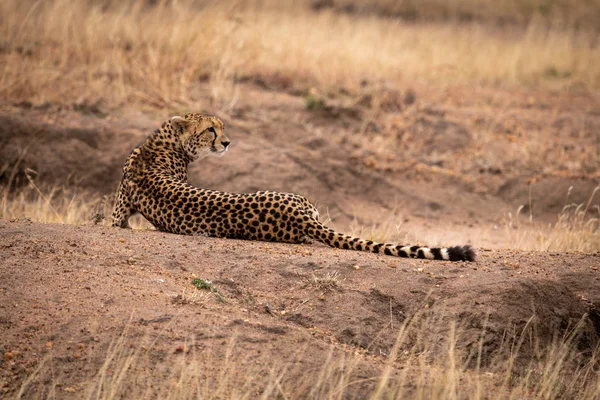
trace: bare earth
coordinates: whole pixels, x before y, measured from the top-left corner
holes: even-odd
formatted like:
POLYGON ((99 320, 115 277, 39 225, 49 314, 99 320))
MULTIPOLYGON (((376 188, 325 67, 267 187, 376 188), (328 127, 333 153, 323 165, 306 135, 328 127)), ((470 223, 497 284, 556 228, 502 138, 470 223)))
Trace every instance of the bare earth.
MULTIPOLYGON (((357 363, 351 393, 357 397, 368 391, 385 366, 402 323, 417 313, 437 316, 439 323, 428 332, 434 342, 449 337, 450 320, 456 320, 463 331, 457 343, 459 350, 472 355, 482 343, 482 365, 490 365, 492 355, 518 340, 525 327, 534 325, 540 342, 522 344, 521 361, 587 316, 577 343, 583 355, 600 342, 600 253, 557 253, 507 250, 514 238, 503 224, 506 214, 525 204, 542 224, 554 221, 564 202, 569 186, 574 186, 570 202, 585 202, 600 179, 598 163, 599 100, 585 94, 525 94, 497 91, 470 93, 457 90, 435 94, 425 88, 416 88, 416 101, 404 93, 385 94, 390 107, 381 114, 370 109, 365 99, 349 105, 330 101, 325 109, 307 111, 303 98, 292 93, 270 91, 248 83, 245 96, 232 114, 223 116, 233 145, 224 158, 203 160, 192 167, 191 183, 208 188, 240 192, 266 189, 300 193, 310 198, 337 229, 358 235, 365 226, 379 228, 387 221, 399 221, 394 240, 409 236, 411 244, 444 245, 474 244, 480 255, 475 263, 430 262, 331 249, 318 244, 292 245, 171 235, 151 230, 121 230, 91 223, 81 226, 33 223, 22 218, 0 222, 0 395, 14 396, 22 387, 26 397, 55 390, 59 398, 84 397, 110 354, 128 354, 124 349, 142 349, 121 383, 126 393, 162 397, 182 364, 202 363, 207 381, 236 367, 239 394, 259 393, 272 371, 286 371, 284 386, 294 380, 298 394, 308 391, 330 355, 346 355, 357 363), (205 291, 192 298, 194 277, 212 281, 225 302, 205 291), (51 367, 51 379, 27 380, 51 367), (526 145, 534 156, 528 159, 519 151, 526 145)), ((25 169, 35 169, 37 184, 76 186, 98 197, 115 191, 127 153, 166 118, 182 110, 165 111, 163 116, 127 109, 105 115, 101 110, 74 111, 49 105, 3 105, 0 126, 0 181, 26 185, 25 169)), ((105 376, 119 377, 119 366, 109 365, 105 376)), ((392 364, 396 375, 402 368, 402 359, 392 364)))
MULTIPOLYGON (((148 357, 170 361, 158 366, 160 373, 153 379, 167 378, 179 359, 207 352, 220 361, 232 339, 236 344, 234 358, 255 368, 257 360, 263 373, 301 358, 303 367, 294 375, 316 374, 333 346, 336 351, 358 351, 363 355, 359 371, 366 377, 376 376, 393 345, 399 323, 426 305, 432 311, 458 316, 466 331, 458 345, 474 351, 485 326, 484 355, 498 349, 512 332, 520 332, 533 314, 543 341, 550 343, 555 328, 572 326, 589 312, 591 322, 580 340, 585 348, 594 348, 600 333, 600 255, 529 253, 513 251, 482 250, 478 262, 458 264, 401 259, 327 248, 319 245, 298 246, 179 236, 149 231, 122 231, 105 227, 82 227, 3 221, 0 225, 2 259, 0 271, 0 327, 4 351, 13 355, 1 363, 1 378, 9 392, 20 386, 22 375, 31 371, 42 358, 51 357, 59 387, 83 391, 106 357, 109 344, 128 326, 128 338, 150 337, 155 342, 148 357), (180 297, 195 276, 212 280, 226 302, 220 303, 209 297, 203 304, 186 304, 180 297), (339 285, 331 291, 309 285, 310 280, 337 272, 339 285), (309 351, 310 357, 299 357, 309 351)), ((430 334, 448 336, 449 325, 430 334)), ((136 368, 153 368, 151 363, 140 363, 136 368)))

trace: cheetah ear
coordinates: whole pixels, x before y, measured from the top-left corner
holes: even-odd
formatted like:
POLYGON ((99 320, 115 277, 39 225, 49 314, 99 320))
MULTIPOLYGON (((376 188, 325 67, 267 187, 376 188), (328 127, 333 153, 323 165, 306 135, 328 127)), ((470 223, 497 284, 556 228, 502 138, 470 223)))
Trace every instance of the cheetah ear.
POLYGON ((182 130, 186 128, 188 124, 188 121, 182 117, 180 116, 175 116, 170 119, 171 124, 174 126, 174 127, 182 130))

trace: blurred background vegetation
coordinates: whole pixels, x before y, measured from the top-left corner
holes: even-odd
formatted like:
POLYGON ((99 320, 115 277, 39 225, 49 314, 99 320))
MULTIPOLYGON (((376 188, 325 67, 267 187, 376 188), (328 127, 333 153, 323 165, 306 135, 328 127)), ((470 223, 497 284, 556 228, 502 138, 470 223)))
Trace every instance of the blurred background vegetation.
POLYGON ((114 104, 141 102, 153 106, 176 104, 194 104, 193 84, 210 81, 212 97, 226 104, 234 95, 234 83, 252 80, 280 89, 304 89, 315 86, 325 90, 357 90, 371 82, 399 83, 409 81, 493 86, 522 85, 555 89, 594 90, 600 88, 600 0, 452 0, 359 1, 347 0, 281 1, 271 0, 133 0, 129 1, 5 0, 0 5, 0 97, 15 101, 40 102, 97 99, 114 104))

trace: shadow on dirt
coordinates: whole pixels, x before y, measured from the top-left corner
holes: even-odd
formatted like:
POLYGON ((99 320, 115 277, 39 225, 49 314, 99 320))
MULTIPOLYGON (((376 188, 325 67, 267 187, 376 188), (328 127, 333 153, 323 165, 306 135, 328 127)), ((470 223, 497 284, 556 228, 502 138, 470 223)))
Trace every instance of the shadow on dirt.
POLYGON ((557 280, 527 278, 497 281, 497 283, 481 282, 481 286, 471 285, 440 294, 422 289, 413 283, 406 284, 413 289, 400 297, 397 293, 391 294, 384 290, 372 289, 368 292, 346 290, 338 294, 336 310, 325 310, 314 318, 316 325, 326 325, 341 343, 365 349, 374 354, 389 355, 404 323, 408 327, 402 342, 401 351, 424 352, 431 356, 444 356, 450 341, 455 340, 455 350, 461 352, 469 368, 476 368, 477 364, 486 368, 505 363, 510 357, 514 357, 515 367, 526 368, 548 355, 548 349, 568 344, 575 345, 582 362, 588 361, 600 343, 600 290, 584 284, 596 279, 587 272, 565 274, 557 280), (578 293, 578 286, 596 301, 587 300, 578 293), (342 304, 353 305, 346 308, 342 304))
MULTIPOLYGON (((464 328, 462 342, 457 345, 463 348, 471 361, 470 366, 475 367, 478 353, 481 357, 481 366, 490 366, 498 362, 498 358, 514 357, 516 367, 525 368, 544 357, 548 357, 548 349, 555 348, 571 343, 575 346, 582 363, 589 360, 600 344, 599 306, 577 294, 572 282, 594 282, 587 272, 563 275, 557 281, 526 279, 512 282, 508 287, 505 283, 490 291, 490 295, 496 299, 493 306, 480 311, 468 304, 456 304, 458 324, 464 328)), ((597 299, 600 295, 600 290, 596 290, 593 297, 597 299)), ((587 293, 594 290, 588 286, 587 293)))
POLYGON ((128 152, 135 146, 136 140, 133 136, 126 133, 117 133, 101 129, 86 129, 58 127, 53 125, 29 121, 23 118, 0 115, 0 185, 10 186, 13 190, 28 184, 27 174, 32 179, 45 185, 62 187, 75 186, 104 194, 113 193, 121 175, 121 166, 128 152))

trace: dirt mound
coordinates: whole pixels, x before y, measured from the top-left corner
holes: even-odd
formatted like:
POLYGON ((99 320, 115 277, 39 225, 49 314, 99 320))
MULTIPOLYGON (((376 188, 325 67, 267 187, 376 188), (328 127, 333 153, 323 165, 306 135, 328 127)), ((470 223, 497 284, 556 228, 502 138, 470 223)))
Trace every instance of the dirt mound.
MULTIPOLYGON (((286 371, 287 380, 318 376, 329 354, 355 354, 357 375, 366 379, 353 390, 356 394, 373 387, 370 379, 380 373, 404 323, 423 324, 421 335, 410 334, 400 349, 415 347, 424 340, 423 331, 432 343, 444 343, 453 333, 452 320, 460 327, 456 347, 474 365, 480 344, 483 368, 491 363, 492 354, 508 356, 520 342, 518 358, 524 366, 541 350, 582 321, 576 340, 583 362, 600 340, 597 305, 600 301, 600 255, 532 253, 509 251, 483 251, 476 263, 453 263, 403 259, 327 248, 316 244, 300 246, 170 235, 154 231, 133 231, 94 226, 87 227, 0 221, 0 331, 4 356, 0 362, 0 380, 6 394, 16 392, 31 375, 27 390, 46 390, 45 381, 35 374, 41 364, 52 368, 54 386, 64 396, 81 397, 107 370, 117 378, 120 370, 109 359, 111 354, 128 354, 134 366, 125 368, 122 384, 128 390, 150 390, 147 396, 158 396, 168 389, 177 367, 209 359, 206 377, 222 376, 229 365, 252 376, 269 376, 271 365, 286 371), (190 284, 195 277, 210 280, 223 299, 221 303, 209 291, 193 297, 190 284), (153 385, 146 387, 142 377, 151 377, 153 385)), ((241 390, 266 390, 259 379, 242 376, 241 390)), ((402 357, 394 365, 394 371, 402 370, 402 357)))

